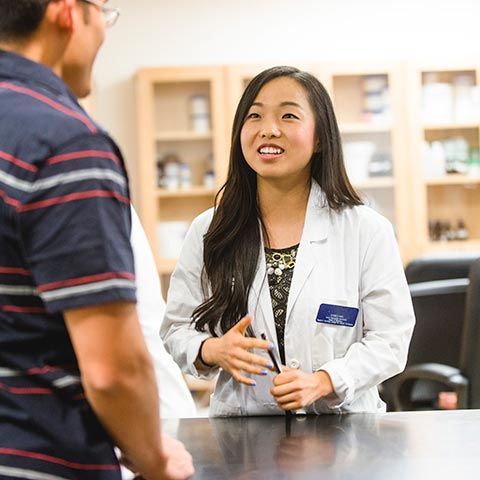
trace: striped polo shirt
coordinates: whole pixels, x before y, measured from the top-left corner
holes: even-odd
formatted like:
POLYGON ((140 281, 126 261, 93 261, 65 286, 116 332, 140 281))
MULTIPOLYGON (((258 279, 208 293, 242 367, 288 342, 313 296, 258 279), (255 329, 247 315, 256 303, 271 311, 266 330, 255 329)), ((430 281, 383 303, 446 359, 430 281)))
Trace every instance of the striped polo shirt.
POLYGON ((129 192, 124 163, 118 148, 109 136, 88 117, 60 78, 48 68, 17 55, 0 50, 0 479, 25 478, 37 480, 112 480, 122 478, 111 440, 95 416, 84 395, 76 357, 64 321, 62 311, 118 300, 135 301, 133 257, 129 240, 130 228, 129 192))

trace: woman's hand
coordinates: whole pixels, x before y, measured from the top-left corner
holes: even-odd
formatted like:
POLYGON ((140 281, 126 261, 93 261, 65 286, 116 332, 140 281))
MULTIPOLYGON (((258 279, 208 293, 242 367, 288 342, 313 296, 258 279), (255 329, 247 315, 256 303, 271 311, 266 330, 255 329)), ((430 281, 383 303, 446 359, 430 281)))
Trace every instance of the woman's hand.
POLYGON ((294 410, 307 407, 317 400, 330 394, 334 391, 330 377, 327 372, 321 370, 311 374, 304 372, 300 370, 283 367, 282 373, 276 376, 273 381, 274 385, 270 391, 278 405, 284 410, 294 410))
POLYGON ((254 348, 266 350, 275 348, 269 341, 255 338, 245 337, 245 331, 250 324, 252 319, 250 315, 247 315, 221 337, 213 337, 206 340, 203 344, 201 351, 201 358, 203 362, 209 365, 217 365, 227 372, 238 382, 253 386, 257 383, 250 378, 244 375, 244 372, 257 375, 267 375, 267 369, 274 369, 270 360, 259 355, 247 351, 254 348))

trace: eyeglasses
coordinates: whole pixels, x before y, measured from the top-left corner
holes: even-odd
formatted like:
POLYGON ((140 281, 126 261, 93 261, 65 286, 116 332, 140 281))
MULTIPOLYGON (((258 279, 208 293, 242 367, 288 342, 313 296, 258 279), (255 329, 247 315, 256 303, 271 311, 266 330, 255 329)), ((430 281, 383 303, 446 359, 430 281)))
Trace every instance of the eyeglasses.
POLYGON ((117 20, 120 15, 120 11, 114 7, 110 7, 105 5, 106 2, 102 2, 101 0, 81 0, 87 3, 97 6, 102 12, 104 19, 106 28, 110 28, 115 24, 117 20))

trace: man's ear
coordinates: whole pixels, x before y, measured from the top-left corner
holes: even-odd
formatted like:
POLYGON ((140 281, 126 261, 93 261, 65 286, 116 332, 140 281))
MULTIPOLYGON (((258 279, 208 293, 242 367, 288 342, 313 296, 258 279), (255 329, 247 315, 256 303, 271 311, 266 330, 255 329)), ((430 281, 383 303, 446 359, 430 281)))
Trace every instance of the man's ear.
POLYGON ((52 23, 56 25, 63 30, 74 31, 77 13, 75 8, 76 0, 54 0, 48 4, 45 16, 52 23))

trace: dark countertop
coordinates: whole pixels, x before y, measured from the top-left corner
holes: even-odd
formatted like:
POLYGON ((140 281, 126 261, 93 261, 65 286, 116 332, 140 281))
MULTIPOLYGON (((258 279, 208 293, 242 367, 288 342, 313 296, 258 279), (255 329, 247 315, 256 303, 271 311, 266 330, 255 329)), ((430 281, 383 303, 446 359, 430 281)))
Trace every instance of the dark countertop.
POLYGON ((196 469, 195 479, 224 480, 270 479, 295 480, 325 479, 332 480, 415 480, 448 479, 459 480, 480 478, 480 410, 409 412, 378 414, 329 415, 293 417, 290 421, 283 417, 259 417, 209 418, 167 420, 163 422, 164 430, 183 441, 193 456, 196 469))

